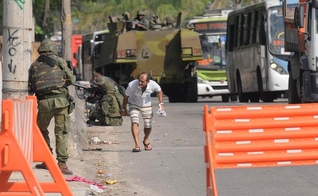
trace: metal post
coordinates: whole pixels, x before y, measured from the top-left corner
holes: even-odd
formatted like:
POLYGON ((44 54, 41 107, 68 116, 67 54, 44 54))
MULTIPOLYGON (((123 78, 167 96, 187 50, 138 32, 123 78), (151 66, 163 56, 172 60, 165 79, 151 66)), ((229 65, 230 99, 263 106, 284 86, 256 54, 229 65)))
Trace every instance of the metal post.
POLYGON ((28 70, 32 61, 32 43, 34 40, 34 24, 32 14, 32 1, 13 0, 3 0, 3 56, 2 73, 3 78, 2 93, 2 99, 20 99, 24 100, 28 93, 28 70))

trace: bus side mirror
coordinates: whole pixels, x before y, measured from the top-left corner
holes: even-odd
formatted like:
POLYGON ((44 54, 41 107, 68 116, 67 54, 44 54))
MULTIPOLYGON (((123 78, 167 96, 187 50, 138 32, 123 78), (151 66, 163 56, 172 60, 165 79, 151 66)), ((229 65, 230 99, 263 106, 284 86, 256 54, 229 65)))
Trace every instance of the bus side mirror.
POLYGON ((295 26, 299 28, 303 28, 304 26, 304 8, 305 7, 301 6, 297 8, 295 8, 294 16, 294 20, 295 26))

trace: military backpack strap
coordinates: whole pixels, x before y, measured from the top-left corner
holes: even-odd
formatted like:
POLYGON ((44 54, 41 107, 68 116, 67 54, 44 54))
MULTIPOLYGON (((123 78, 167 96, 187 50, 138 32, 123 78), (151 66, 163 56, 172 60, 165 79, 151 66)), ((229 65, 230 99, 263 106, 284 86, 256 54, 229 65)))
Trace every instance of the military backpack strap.
POLYGON ((37 60, 40 62, 46 63, 47 64, 52 67, 53 67, 57 64, 56 60, 53 59, 49 57, 44 55, 40 55, 37 60))

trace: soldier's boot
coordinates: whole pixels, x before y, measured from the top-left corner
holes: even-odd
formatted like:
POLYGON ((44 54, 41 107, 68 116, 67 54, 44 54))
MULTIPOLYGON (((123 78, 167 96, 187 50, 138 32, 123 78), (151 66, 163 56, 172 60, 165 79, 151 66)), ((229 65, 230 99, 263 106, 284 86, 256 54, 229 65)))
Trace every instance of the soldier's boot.
POLYGON ((67 163, 58 163, 58 165, 62 173, 66 175, 72 175, 73 173, 73 172, 69 170, 66 164, 67 163))
POLYGON ((35 168, 40 169, 48 169, 45 164, 44 162, 40 164, 36 164, 35 167, 35 168))

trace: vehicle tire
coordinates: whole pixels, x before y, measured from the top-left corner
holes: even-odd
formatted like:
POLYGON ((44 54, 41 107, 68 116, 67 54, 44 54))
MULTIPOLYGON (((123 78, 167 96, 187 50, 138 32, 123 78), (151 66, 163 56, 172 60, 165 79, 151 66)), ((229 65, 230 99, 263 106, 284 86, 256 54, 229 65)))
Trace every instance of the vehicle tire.
POLYGON ((259 68, 257 68, 257 80, 258 92, 252 93, 250 95, 250 101, 255 103, 259 102, 261 97, 264 92, 263 93, 262 77, 261 73, 259 68))
POLYGON ((300 97, 298 96, 297 89, 297 80, 293 79, 291 74, 293 73, 290 72, 288 87, 288 103, 291 104, 301 103, 300 97))
POLYGON ((268 102, 266 103, 273 102, 274 101, 275 95, 272 93, 271 93, 267 92, 269 93, 264 93, 263 98, 262 97, 263 102, 268 102))
POLYGON ((197 81, 197 77, 196 75, 192 77, 186 82, 185 95, 186 93, 185 97, 186 97, 185 101, 187 102, 194 103, 198 101, 198 90, 197 81))
MULTIPOLYGON (((170 103, 173 103, 182 102, 182 93, 178 90, 174 91, 176 92, 169 91, 169 93, 167 93, 168 98, 170 103)), ((180 86, 179 88, 181 88, 180 86)))
POLYGON ((239 74, 238 75, 237 80, 238 92, 239 102, 244 103, 248 102, 248 95, 247 93, 243 93, 242 89, 242 85, 241 80, 239 74))
POLYGON ((230 96, 228 95, 223 95, 221 96, 222 98, 222 102, 229 102, 229 100, 230 96))
POLYGON ((255 92, 253 93, 249 93, 249 98, 250 96, 249 100, 250 98, 250 102, 257 103, 259 102, 259 99, 260 95, 259 97, 259 92, 255 92))

